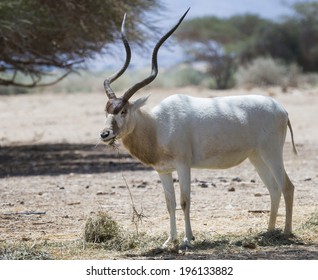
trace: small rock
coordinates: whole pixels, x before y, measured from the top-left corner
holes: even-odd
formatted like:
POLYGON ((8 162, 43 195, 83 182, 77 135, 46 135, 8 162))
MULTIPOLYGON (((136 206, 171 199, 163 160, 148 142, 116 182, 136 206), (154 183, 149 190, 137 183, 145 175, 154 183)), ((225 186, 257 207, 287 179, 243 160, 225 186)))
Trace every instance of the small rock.
POLYGON ((3 203, 2 206, 12 207, 16 204, 11 203, 3 203))
POLYGON ((245 242, 241 245, 245 248, 250 249, 256 249, 256 244, 253 242, 245 242))
POLYGON ((208 184, 205 182, 203 182, 198 185, 202 188, 208 188, 208 184))
POLYGON ((23 237, 22 236, 21 241, 27 242, 25 241, 29 241, 32 239, 29 237, 23 237))
POLYGON ((304 182, 305 181, 311 181, 313 179, 311 178, 305 178, 304 182))
POLYGON ((66 204, 69 206, 78 205, 82 203, 79 202, 71 202, 66 204))
POLYGON ((238 177, 236 177, 231 180, 234 182, 240 182, 243 180, 238 177))
POLYGON ((228 190, 230 192, 235 192, 235 188, 233 187, 229 187, 228 190))
POLYGON ((254 196, 257 197, 261 197, 263 195, 260 193, 255 193, 254 196))
POLYGON ((254 183, 257 182, 253 179, 249 181, 252 183, 254 183))
POLYGON ((144 188, 149 185, 149 183, 145 181, 144 180, 141 184, 137 185, 137 188, 144 188))
POLYGON ((110 193, 107 192, 99 191, 95 194, 98 195, 106 195, 110 193))

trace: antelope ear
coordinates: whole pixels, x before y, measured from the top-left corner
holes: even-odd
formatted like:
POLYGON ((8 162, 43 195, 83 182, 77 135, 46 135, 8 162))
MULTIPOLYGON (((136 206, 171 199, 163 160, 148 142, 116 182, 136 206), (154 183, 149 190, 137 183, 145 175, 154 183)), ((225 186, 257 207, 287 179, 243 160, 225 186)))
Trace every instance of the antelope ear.
POLYGON ((147 101, 150 96, 149 94, 148 96, 139 98, 140 99, 135 100, 132 104, 132 108, 134 111, 140 108, 145 105, 147 101))

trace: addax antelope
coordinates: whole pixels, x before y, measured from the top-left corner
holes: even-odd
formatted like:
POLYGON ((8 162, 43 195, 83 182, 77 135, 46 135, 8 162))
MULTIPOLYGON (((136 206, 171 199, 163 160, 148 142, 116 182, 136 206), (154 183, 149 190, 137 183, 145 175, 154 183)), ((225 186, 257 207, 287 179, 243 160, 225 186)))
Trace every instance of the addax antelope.
POLYGON ((122 75, 129 65, 131 54, 129 44, 126 38, 124 26, 125 22, 124 18, 121 31, 123 41, 126 51, 126 60, 122 69, 104 81, 104 87, 109 100, 106 106, 106 121, 104 129, 100 132, 100 138, 104 143, 112 145, 117 139, 121 139, 123 144, 128 150, 130 154, 145 164, 153 167, 159 174, 164 190, 167 207, 170 217, 170 235, 164 246, 170 243, 177 244, 176 216, 176 201, 172 173, 176 171, 179 179, 181 198, 181 206, 184 212, 185 224, 184 246, 191 246, 190 240, 194 240, 190 220, 190 204, 191 168, 201 168, 220 169, 229 168, 239 164, 248 158, 255 167, 260 177, 270 192, 271 206, 268 230, 274 230, 281 194, 283 192, 286 208, 286 217, 284 233, 289 235, 292 230, 292 216, 294 187, 285 171, 283 160, 283 149, 287 128, 290 129, 293 147, 293 151, 296 153, 292 129, 287 112, 278 102, 271 98, 259 95, 237 96, 210 98, 198 98, 182 95, 171 95, 149 111, 142 108, 149 97, 143 97, 134 101, 129 101, 134 93, 154 80, 158 72, 157 54, 160 47, 178 27, 186 15, 188 10, 170 31, 160 39, 153 50, 151 74, 147 78, 128 89, 119 99, 109 85, 122 75))

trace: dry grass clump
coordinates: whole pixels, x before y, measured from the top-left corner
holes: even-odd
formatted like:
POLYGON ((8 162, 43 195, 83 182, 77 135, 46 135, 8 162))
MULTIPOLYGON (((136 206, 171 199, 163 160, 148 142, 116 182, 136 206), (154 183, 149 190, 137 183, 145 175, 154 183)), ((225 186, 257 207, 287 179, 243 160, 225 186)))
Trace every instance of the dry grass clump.
POLYGON ((301 225, 299 229, 300 234, 309 241, 308 242, 315 244, 318 244, 318 212, 316 211, 309 216, 307 220, 304 221, 301 225))
POLYGON ((53 258, 46 252, 41 249, 37 248, 36 246, 32 246, 28 244, 13 244, 9 245, 5 244, 1 244, 3 245, 0 245, 0 260, 49 260, 53 258))
POLYGON ((149 238, 146 234, 139 234, 138 232, 134 233, 123 230, 108 214, 103 212, 99 212, 95 217, 89 217, 86 222, 84 230, 84 241, 88 243, 93 243, 95 247, 100 247, 107 250, 116 251, 126 251, 134 249, 136 250, 140 250, 140 248, 144 248, 148 244, 149 238))
POLYGON ((87 221, 86 222, 84 230, 84 239, 86 242, 90 242, 97 243, 106 242, 118 237, 119 233, 120 233, 120 229, 117 223, 106 213, 102 212, 98 212, 96 216, 97 217, 89 217, 87 221))
POLYGON ((246 233, 244 236, 240 235, 221 235, 208 238, 204 235, 200 236, 200 241, 195 242, 196 248, 201 249, 214 249, 240 247, 250 249, 254 249, 257 247, 272 247, 296 244, 300 245, 304 244, 302 240, 294 236, 286 237, 281 230, 273 230, 275 231, 257 232, 251 231, 246 233))
POLYGON ((302 227, 305 228, 318 231, 318 212, 313 212, 315 213, 312 213, 310 217, 303 223, 302 227))
POLYGON ((287 245, 303 245, 304 243, 301 239, 293 235, 292 236, 288 236, 284 235, 282 231, 277 229, 277 230, 263 232, 252 235, 249 235, 243 239, 236 242, 235 245, 240 245, 243 247, 248 248, 252 248, 259 246, 264 247, 268 247, 272 246, 275 247, 287 245))

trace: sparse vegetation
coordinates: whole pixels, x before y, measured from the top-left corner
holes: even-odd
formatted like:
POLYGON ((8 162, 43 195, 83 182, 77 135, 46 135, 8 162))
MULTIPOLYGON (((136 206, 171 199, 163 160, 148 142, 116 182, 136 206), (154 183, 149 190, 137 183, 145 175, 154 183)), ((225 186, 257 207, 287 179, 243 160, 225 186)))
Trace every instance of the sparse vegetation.
MULTIPOLYGON (((104 226, 109 224, 112 234, 107 234, 107 239, 103 242, 88 242, 80 240, 74 241, 52 242, 44 241, 40 242, 35 245, 28 242, 17 243, 8 245, 0 244, 0 259, 4 260, 57 259, 101 259, 117 257, 121 258, 180 259, 289 259, 318 259, 318 252, 314 250, 307 250, 307 246, 312 246, 317 240, 318 216, 315 212, 308 220, 304 222, 305 227, 301 227, 297 232, 297 236, 286 237, 279 229, 271 232, 257 232, 252 230, 248 231, 242 235, 230 234, 218 234, 211 236, 201 232, 196 233, 197 239, 193 244, 195 249, 189 250, 179 250, 175 248, 170 248, 162 249, 161 246, 166 238, 164 234, 156 237, 143 233, 137 235, 133 233, 122 230, 114 230, 114 221, 110 219, 108 215, 99 213, 98 216, 104 226), (311 230, 311 238, 308 238, 311 230)), ((103 236, 107 225, 102 231, 103 236)), ((91 223, 90 218, 87 223, 91 223)))
POLYGON ((115 256, 121 258, 179 259, 199 259, 203 258, 216 259, 302 259, 318 259, 318 252, 314 250, 307 250, 307 247, 317 245, 318 217, 318 212, 313 212, 305 222, 296 229, 296 236, 286 237, 281 230, 277 230, 269 232, 258 232, 254 230, 250 230, 243 234, 214 234, 212 236, 202 232, 197 232, 193 250, 179 250, 175 248, 162 249, 161 246, 166 238, 165 234, 158 236, 152 236, 145 233, 136 234, 122 229, 109 215, 101 211, 95 215, 87 219, 82 240, 55 242, 45 241, 35 242, 25 241, 13 243, 0 242, 0 260, 36 260, 59 259, 103 259, 115 256))
POLYGON ((158 80, 157 82, 156 80, 154 86, 165 87, 174 87, 187 86, 191 85, 196 86, 201 84, 205 76, 203 73, 196 70, 191 67, 192 66, 186 65, 181 65, 171 69, 167 69, 158 80))
POLYGON ((47 253, 45 248, 38 248, 43 246, 36 246, 31 244, 23 243, 4 245, 0 243, 0 260, 47 260, 52 259, 52 256, 48 253, 47 253))
POLYGON ((292 86, 296 87, 299 83, 300 73, 300 69, 294 64, 289 66, 281 62, 270 57, 259 57, 254 60, 250 63, 245 66, 239 67, 236 77, 238 86, 243 86, 255 87, 278 86, 285 87, 292 86))
MULTIPOLYGON (((318 86, 318 74, 314 73, 302 73, 295 63, 289 66, 271 58, 258 58, 251 63, 239 68, 235 76, 236 79, 231 82, 231 86, 244 87, 265 87, 269 86, 311 88, 318 86)), ((214 78, 207 73, 198 70, 190 65, 180 65, 175 67, 166 69, 162 69, 154 83, 148 86, 148 88, 174 88, 190 86, 213 89, 217 88, 214 78)), ((112 71, 89 72, 91 71, 80 71, 79 74, 71 74, 61 82, 51 87, 33 89, 32 92, 74 93, 104 92, 103 83, 104 80, 112 71)), ((113 87, 116 92, 124 91, 137 82, 148 76, 149 68, 134 70, 130 70, 117 81, 113 83, 113 87)), ((0 87, 0 95, 24 94, 30 92, 30 89, 15 87, 0 87)))
POLYGON ((313 212, 308 219, 303 223, 301 227, 302 229, 303 230, 315 232, 318 234, 318 212, 313 212))

